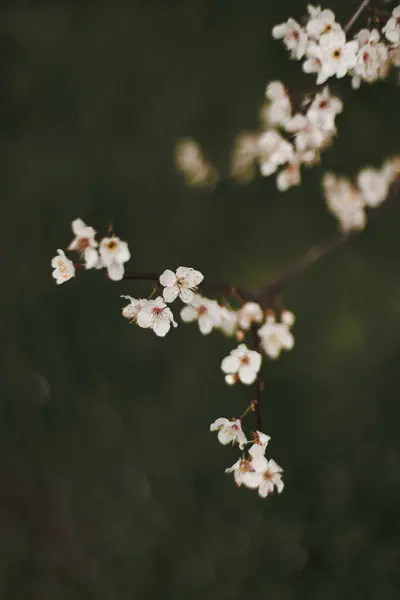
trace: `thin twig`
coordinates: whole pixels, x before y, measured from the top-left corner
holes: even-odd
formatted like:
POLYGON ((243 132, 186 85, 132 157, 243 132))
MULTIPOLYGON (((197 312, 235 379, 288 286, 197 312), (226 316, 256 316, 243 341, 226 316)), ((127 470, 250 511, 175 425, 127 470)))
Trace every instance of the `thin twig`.
POLYGON ((369 5, 370 4, 370 0, 363 0, 358 9, 347 23, 344 28, 344 31, 347 33, 351 28, 355 22, 358 18, 369 5))

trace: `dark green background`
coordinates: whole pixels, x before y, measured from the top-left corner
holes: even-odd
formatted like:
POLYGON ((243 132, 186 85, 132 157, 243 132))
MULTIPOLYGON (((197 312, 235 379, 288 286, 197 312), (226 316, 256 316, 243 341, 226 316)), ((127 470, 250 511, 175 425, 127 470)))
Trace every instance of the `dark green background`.
MULTIPOLYGON (((202 338, 195 326, 180 326, 164 339, 129 325, 120 315, 120 294, 144 295, 149 287, 129 282, 111 283, 98 272, 79 273, 77 279, 57 287, 50 275, 50 258, 71 240, 70 221, 79 216, 104 234, 112 218, 117 234, 130 243, 132 268, 161 270, 189 264, 209 277, 255 287, 278 273, 285 265, 336 230, 337 223, 324 206, 319 184, 324 168, 351 175, 366 164, 379 165, 386 156, 399 151, 399 90, 394 79, 352 92, 347 78, 330 86, 344 100, 344 112, 338 119, 339 136, 318 167, 305 172, 302 186, 280 194, 272 177, 241 186, 229 181, 229 156, 236 133, 255 128, 266 82, 279 77, 293 90, 311 90, 313 81, 271 36, 272 25, 305 13, 307 1, 205 0, 106 2, 43 2, 8 0, 0 8, 1 154, 0 194, 2 226, 0 473, 0 598, 22 600, 204 599, 239 600, 250 597, 277 600, 398 599, 400 595, 400 443, 399 439, 400 303, 400 206, 394 206, 364 232, 288 286, 283 300, 297 314, 294 351, 264 365, 263 412, 266 432, 272 436, 269 452, 284 468, 285 492, 263 501, 250 491, 236 488, 223 470, 237 459, 237 448, 223 448, 208 430, 214 418, 241 413, 251 394, 246 388, 227 389, 218 366, 233 344, 218 333, 202 338), (211 191, 186 188, 173 166, 173 147, 181 136, 194 136, 222 174, 222 182, 211 191)), ((342 23, 352 16, 358 1, 330 2, 342 23)))

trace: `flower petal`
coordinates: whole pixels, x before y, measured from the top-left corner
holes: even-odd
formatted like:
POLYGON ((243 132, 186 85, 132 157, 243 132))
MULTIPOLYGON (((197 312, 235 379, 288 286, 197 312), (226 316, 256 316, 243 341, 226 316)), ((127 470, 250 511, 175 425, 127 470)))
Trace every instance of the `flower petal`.
POLYGON ((170 270, 168 269, 163 272, 159 278, 160 284, 165 287, 169 286, 173 286, 176 282, 177 278, 175 274, 170 270))

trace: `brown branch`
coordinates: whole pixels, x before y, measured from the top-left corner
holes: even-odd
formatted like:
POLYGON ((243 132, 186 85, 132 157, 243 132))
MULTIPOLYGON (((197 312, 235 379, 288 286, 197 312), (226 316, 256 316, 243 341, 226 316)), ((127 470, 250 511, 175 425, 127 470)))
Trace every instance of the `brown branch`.
POLYGON ((354 14, 346 24, 344 27, 344 31, 347 33, 359 17, 369 5, 370 4, 370 0, 363 0, 363 1, 358 8, 354 14))

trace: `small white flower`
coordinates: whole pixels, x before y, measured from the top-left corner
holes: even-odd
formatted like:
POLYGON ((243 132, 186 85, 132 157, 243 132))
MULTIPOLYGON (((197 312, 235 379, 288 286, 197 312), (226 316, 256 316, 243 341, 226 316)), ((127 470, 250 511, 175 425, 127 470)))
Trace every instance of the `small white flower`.
POLYGON ((198 320, 200 332, 204 335, 211 333, 212 329, 221 325, 221 308, 216 301, 203 297, 196 293, 191 304, 184 307, 181 312, 181 317, 184 322, 191 322, 198 320))
POLYGON ((179 296, 184 303, 191 303, 194 296, 194 291, 204 278, 203 274, 191 268, 183 267, 179 267, 175 273, 168 269, 160 276, 159 280, 162 286, 165 286, 163 292, 163 296, 166 302, 171 303, 179 296))
POLYGON ((291 312, 286 309, 284 309, 281 314, 281 322, 285 324, 285 325, 289 327, 293 326, 293 325, 295 321, 295 315, 291 312))
POLYGON ((261 307, 258 303, 252 302, 246 302, 240 309, 238 312, 238 324, 241 329, 248 331, 253 323, 260 323, 264 320, 264 315, 263 311, 261 307))
POLYGON ((317 159, 318 153, 314 150, 309 150, 304 153, 296 153, 292 161, 286 164, 277 176, 276 183, 279 191, 286 191, 290 188, 299 185, 301 182, 301 165, 303 161, 306 164, 313 164, 317 159))
POLYGON ((268 466, 268 461, 262 456, 255 457, 251 455, 246 459, 241 457, 232 467, 225 469, 226 473, 233 473, 235 482, 238 487, 242 485, 250 489, 257 489, 262 481, 263 481, 262 472, 265 472, 268 466))
POLYGON ((167 306, 162 297, 158 296, 155 300, 141 300, 142 304, 136 318, 137 324, 143 328, 152 328, 155 334, 160 337, 164 337, 168 332, 170 330, 171 324, 176 328, 177 324, 174 320, 172 312, 167 306))
POLYGON ((312 150, 317 150, 325 148, 331 140, 331 134, 323 129, 320 125, 310 120, 307 116, 297 113, 294 117, 286 122, 285 127, 286 130, 294 135, 295 145, 297 152, 302 153, 312 150))
POLYGON ((230 309, 224 306, 220 307, 220 316, 221 322, 219 328, 226 336, 230 337, 234 334, 237 329, 238 325, 238 312, 230 309))
POLYGON ((318 74, 317 81, 318 85, 323 83, 329 78, 333 76, 340 78, 344 77, 348 71, 354 67, 357 61, 358 41, 346 42, 346 37, 344 31, 338 29, 338 31, 327 33, 321 36, 318 46, 310 46, 307 53, 309 57, 321 61, 321 69, 318 74))
POLYGON ((382 203, 386 199, 389 188, 389 182, 384 172, 371 168, 365 168, 358 174, 357 183, 366 205, 370 207, 375 207, 382 203))
POLYGON ((106 237, 102 239, 99 250, 100 256, 100 265, 107 268, 109 278, 115 281, 123 279, 124 272, 124 268, 123 264, 130 259, 130 254, 127 243, 120 240, 120 238, 114 236, 112 237, 106 237))
POLYGON ((73 262, 67 258, 63 250, 58 249, 58 256, 56 256, 52 259, 51 264, 53 268, 52 276, 56 281, 57 284, 60 284, 70 279, 75 276, 75 268, 73 262))
POLYGON ((265 455, 265 451, 269 441, 271 437, 259 431, 256 431, 253 435, 253 444, 249 450, 249 454, 255 458, 265 455))
POLYGON ((291 53, 292 57, 299 60, 304 56, 307 46, 308 38, 304 29, 293 19, 289 18, 287 22, 281 24, 274 27, 272 31, 272 34, 275 39, 279 39, 283 38, 284 43, 286 47, 291 53))
POLYGON ((282 137, 279 133, 274 130, 269 130, 260 136, 259 140, 260 158, 260 166, 261 174, 265 176, 270 175, 276 171, 278 166, 284 164, 292 159, 294 152, 293 146, 282 137))
POLYGON ((230 443, 234 444, 236 441, 238 444, 240 449, 243 449, 247 441, 246 437, 242 429, 240 419, 229 420, 225 418, 219 418, 210 425, 210 431, 218 431, 218 439, 221 444, 226 445, 230 443))
POLYGON ((322 183, 327 203, 329 209, 339 220, 342 231, 346 233, 352 230, 362 230, 366 225, 365 202, 359 190, 346 179, 337 177, 331 173, 327 173, 324 177, 322 183))
POLYGON ((79 218, 72 221, 72 229, 75 237, 68 247, 69 250, 73 250, 80 251, 84 257, 86 270, 87 269, 93 268, 96 264, 98 260, 98 253, 96 249, 98 245, 95 239, 96 232, 93 228, 88 226, 79 218))
POLYGON ((396 45, 400 44, 400 5, 393 9, 392 17, 388 20, 382 31, 385 35, 388 41, 396 45))
POLYGON ((331 10, 327 9, 321 11, 320 7, 314 7, 309 4, 308 8, 310 16, 311 17, 306 26, 306 31, 309 37, 318 41, 322 35, 328 33, 340 30, 340 25, 335 22, 335 15, 331 10))
POLYGON ((282 479, 281 474, 284 470, 271 458, 267 463, 266 467, 262 471, 258 471, 261 476, 261 481, 258 487, 258 492, 261 497, 266 497, 276 489, 279 494, 284 490, 284 485, 282 479))
POLYGON ((265 125, 270 126, 282 125, 291 115, 291 110, 292 110, 290 98, 285 87, 281 81, 271 81, 266 88, 266 96, 269 102, 262 107, 261 112, 262 119, 265 125))
POLYGON ((321 93, 317 93, 307 112, 307 116, 310 122, 321 128, 325 131, 334 133, 336 130, 335 123, 335 119, 338 114, 342 112, 343 108, 343 102, 338 98, 331 95, 328 87, 325 87, 321 93))
POLYGON ((356 38, 359 44, 360 48, 357 55, 357 62, 352 71, 352 87, 356 90, 360 85, 362 80, 371 83, 379 79, 385 78, 388 74, 390 63, 388 50, 385 44, 378 41, 380 37, 379 32, 375 29, 371 31, 364 29, 357 34, 356 38))
POLYGON ((310 42, 307 47, 306 54, 306 59, 303 63, 302 68, 305 73, 309 74, 318 73, 321 71, 322 67, 321 53, 320 53, 318 44, 314 42, 310 42))
POLYGON ((123 295, 120 297, 130 300, 129 304, 125 306, 122 310, 122 315, 130 321, 136 321, 137 317, 139 313, 146 305, 148 301, 147 299, 136 299, 128 295, 123 295))
POLYGON ((221 364, 222 371, 227 375, 228 379, 227 383, 231 383, 232 380, 231 375, 237 375, 241 382, 248 385, 252 384, 256 379, 261 366, 262 359, 261 354, 253 350, 249 350, 245 344, 240 344, 236 349, 232 350, 229 356, 224 358, 221 364))
POLYGON ((266 323, 257 331, 260 338, 260 345, 264 351, 270 358, 275 359, 278 357, 283 349, 289 350, 293 348, 294 344, 294 339, 292 334, 289 330, 289 325, 287 320, 278 323, 272 314, 267 317, 266 323))

